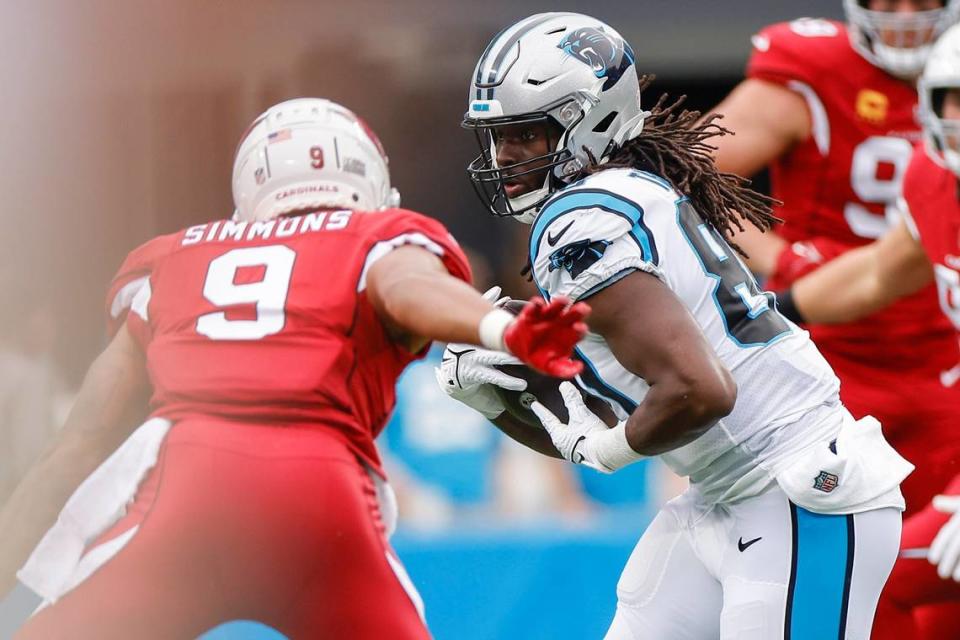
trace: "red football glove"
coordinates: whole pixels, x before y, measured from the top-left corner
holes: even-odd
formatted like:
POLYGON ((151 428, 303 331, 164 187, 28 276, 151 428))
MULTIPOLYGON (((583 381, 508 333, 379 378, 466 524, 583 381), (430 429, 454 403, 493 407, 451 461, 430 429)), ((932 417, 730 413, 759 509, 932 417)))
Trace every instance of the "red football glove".
POLYGON ((848 250, 849 246, 838 241, 823 237, 815 237, 789 244, 779 254, 774 271, 764 284, 764 288, 770 290, 785 290, 795 281, 813 271, 848 250))
POLYGON ((558 378, 570 379, 582 371, 584 363, 572 359, 573 348, 587 333, 587 326, 583 321, 590 312, 590 306, 581 302, 572 305, 569 299, 558 295, 548 303, 539 298, 533 298, 523 308, 515 320, 508 326, 503 335, 504 343, 511 353, 533 369, 558 378))

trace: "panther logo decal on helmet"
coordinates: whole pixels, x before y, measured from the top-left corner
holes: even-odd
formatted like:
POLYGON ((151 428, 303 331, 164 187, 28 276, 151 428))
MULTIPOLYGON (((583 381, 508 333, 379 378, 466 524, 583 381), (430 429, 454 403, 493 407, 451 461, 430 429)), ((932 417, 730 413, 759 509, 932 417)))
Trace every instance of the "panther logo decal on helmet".
POLYGON ((564 37, 558 45, 559 48, 592 68, 597 78, 607 78, 602 89, 607 90, 615 85, 628 67, 634 63, 634 54, 629 44, 618 38, 611 37, 600 28, 584 27, 576 30, 564 37))

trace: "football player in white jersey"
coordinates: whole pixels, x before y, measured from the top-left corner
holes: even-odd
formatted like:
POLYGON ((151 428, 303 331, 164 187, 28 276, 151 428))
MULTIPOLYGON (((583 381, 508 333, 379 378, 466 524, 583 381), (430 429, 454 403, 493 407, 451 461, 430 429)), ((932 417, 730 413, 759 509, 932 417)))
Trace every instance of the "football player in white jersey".
POLYGON ((613 28, 595 19, 570 12, 532 15, 503 31, 486 48, 473 75, 464 126, 477 132, 481 154, 467 169, 478 193, 493 213, 532 225, 528 268, 545 299, 563 295, 592 304, 591 332, 577 350, 586 367, 576 384, 608 402, 621 422, 611 429, 585 407, 573 385, 560 386, 571 417, 564 424, 539 403, 533 406, 546 430, 526 428, 504 410, 491 385, 520 389, 526 383, 492 368, 504 359, 468 345, 451 345, 437 378, 447 393, 482 412, 510 436, 539 451, 608 473, 647 456, 660 455, 674 471, 691 479, 689 490, 663 508, 637 544, 617 586, 618 608, 607 639, 779 639, 868 638, 877 599, 897 554, 903 504, 898 484, 913 468, 885 443, 876 420, 855 421, 839 402, 837 378, 803 331, 777 313, 772 295, 761 291, 727 238, 742 219, 764 229, 771 221, 770 203, 734 176, 718 173, 709 157, 708 139, 723 132, 712 123, 696 124, 699 115, 661 101, 651 112, 643 112, 633 51, 613 28))

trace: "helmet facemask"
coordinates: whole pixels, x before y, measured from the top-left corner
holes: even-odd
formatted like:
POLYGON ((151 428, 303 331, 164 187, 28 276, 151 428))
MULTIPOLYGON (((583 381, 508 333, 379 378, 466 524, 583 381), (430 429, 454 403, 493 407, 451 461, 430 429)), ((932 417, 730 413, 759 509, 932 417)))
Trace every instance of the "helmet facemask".
POLYGON ((463 126, 474 131, 480 152, 468 167, 467 171, 477 195, 494 215, 513 218, 526 223, 531 222, 540 206, 563 182, 561 178, 568 178, 578 172, 583 166, 566 146, 571 131, 583 120, 583 110, 571 99, 561 104, 545 111, 495 118, 481 119, 465 118, 463 126), (503 127, 520 125, 542 127, 544 137, 549 143, 547 153, 517 161, 506 166, 499 166, 497 148, 498 130, 503 127), (539 187, 513 197, 508 196, 508 184, 517 179, 542 174, 542 181, 538 181, 539 187), (567 120, 567 127, 560 120, 567 120))
POLYGON ((622 144, 640 134, 646 113, 640 108, 640 88, 632 49, 613 28, 589 16, 573 13, 543 13, 525 18, 498 34, 483 53, 472 76, 463 126, 476 132, 480 153, 466 170, 480 198, 495 216, 508 216, 523 223, 531 223, 551 194, 577 178, 590 163, 605 163, 622 144), (538 123, 554 129, 556 144, 547 152, 531 158, 523 154, 509 166, 499 166, 510 156, 497 153, 496 134, 499 127, 538 123), (522 178, 526 193, 518 193, 517 178, 522 178), (533 173, 538 177, 534 189, 528 180, 533 173))
POLYGON ((845 0, 845 9, 852 31, 854 45, 869 60, 889 73, 900 78, 911 79, 919 75, 937 37, 960 17, 960 3, 956 0, 945 0, 942 8, 920 11, 909 14, 900 12, 869 10, 867 0, 845 0))
POLYGON ((921 112, 928 148, 939 161, 960 177, 960 119, 950 118, 944 118, 944 105, 948 92, 953 91, 960 96, 960 84, 952 86, 923 87, 921 112))

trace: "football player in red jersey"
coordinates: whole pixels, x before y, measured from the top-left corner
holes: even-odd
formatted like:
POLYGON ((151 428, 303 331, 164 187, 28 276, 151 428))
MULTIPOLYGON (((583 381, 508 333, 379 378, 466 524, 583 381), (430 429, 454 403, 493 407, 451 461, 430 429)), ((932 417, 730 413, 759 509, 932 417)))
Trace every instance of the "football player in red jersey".
MULTIPOLYGON (((870 245, 853 250, 813 273, 798 280, 783 297, 783 308, 800 320, 815 322, 845 322, 863 317, 936 281, 943 312, 960 331, 960 165, 960 26, 953 27, 937 41, 920 82, 920 111, 926 142, 917 146, 904 176, 902 196, 897 207, 903 218, 883 237, 870 245)), ((960 476, 956 476, 933 503, 905 521, 901 545, 905 557, 895 566, 878 611, 885 625, 882 637, 909 637, 915 630, 912 609, 927 604, 960 599, 960 508, 960 476), (928 559, 938 570, 919 559, 929 547, 928 559)), ((944 386, 954 390, 955 416, 960 414, 960 362, 940 375, 944 386)), ((960 636, 956 618, 952 625, 930 630, 923 614, 918 622, 926 637, 941 639, 960 636)), ((960 472, 956 458, 940 462, 947 469, 960 472)))
POLYGON ((233 167, 237 218, 195 226, 157 240, 124 325, 92 366, 58 443, 32 470, 0 516, 0 589, 4 591, 44 530, 54 523, 18 575, 49 603, 19 632, 22 638, 194 637, 230 619, 254 619, 293 637, 427 638, 417 595, 386 541, 377 493, 383 474, 374 441, 393 405, 395 378, 434 339, 474 342, 511 353, 536 369, 569 378, 581 369, 569 356, 585 330, 586 306, 534 300, 517 318, 495 307, 469 287, 470 267, 452 236, 436 221, 397 207, 383 151, 372 132, 349 110, 325 100, 301 99, 278 104, 259 117, 244 136, 233 167), (147 388, 152 388, 151 418, 121 445, 147 388))
MULTIPOLYGON (((768 27, 753 38, 754 49, 744 81, 716 108, 735 135, 718 138, 716 156, 719 167, 746 176, 770 165, 773 194, 785 203, 779 214, 785 221, 772 235, 747 226, 736 239, 751 257, 751 268, 768 279, 767 288, 783 289, 799 276, 846 251, 879 237, 886 230, 913 147, 921 132, 914 113, 918 101, 913 79, 919 75, 932 38, 958 19, 960 0, 845 0, 848 24, 807 18, 768 27)), ((951 324, 938 311, 937 293, 931 285, 866 319, 837 326, 810 327, 811 335, 840 378, 842 400, 856 416, 871 414, 879 419, 890 442, 919 468, 902 486, 909 509, 928 503, 950 475, 926 461, 932 448, 960 457, 960 441, 954 436, 955 398, 940 384, 939 374, 957 363, 960 354, 951 324)))
MULTIPOLYGON (((748 225, 737 237, 755 272, 768 278, 767 288, 782 289, 807 272, 845 252, 879 238, 887 228, 920 127, 915 118, 917 95, 914 83, 935 38, 958 19, 960 0, 843 0, 848 24, 807 18, 768 27, 755 36, 746 78, 715 110, 725 115, 723 124, 737 134, 717 140, 716 160, 721 169, 749 176, 769 165, 773 194, 785 203, 779 215, 786 221, 771 233, 761 233, 748 225)), ((890 442, 918 468, 902 485, 909 515, 927 505, 957 471, 949 462, 960 459, 960 441, 955 434, 957 390, 944 387, 939 376, 960 361, 960 350, 949 322, 939 311, 935 287, 929 286, 862 320, 831 326, 810 326, 812 337, 841 380, 841 399, 856 417, 872 415, 879 419, 890 442)), ((878 614, 875 635, 885 628, 882 611, 878 614)))

